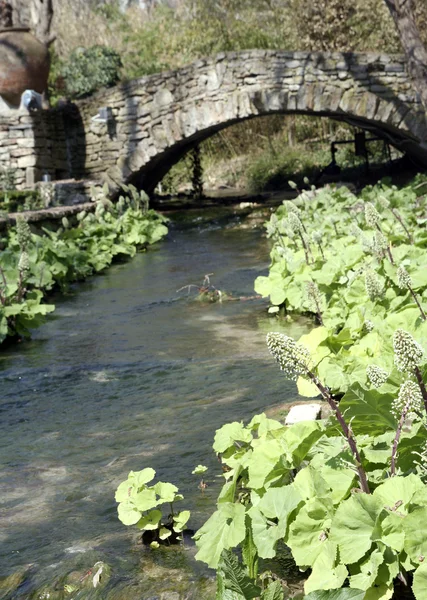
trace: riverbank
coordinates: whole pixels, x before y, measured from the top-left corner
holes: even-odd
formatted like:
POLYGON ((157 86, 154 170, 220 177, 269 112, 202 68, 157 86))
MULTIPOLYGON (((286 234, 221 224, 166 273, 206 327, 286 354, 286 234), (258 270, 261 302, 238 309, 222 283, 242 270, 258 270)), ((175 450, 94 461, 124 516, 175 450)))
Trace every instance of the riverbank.
POLYGON ((54 305, 43 302, 56 288, 65 291, 72 281, 85 279, 93 274, 102 272, 114 261, 128 259, 161 239, 167 233, 166 218, 142 204, 143 197, 135 193, 131 199, 122 197, 115 206, 105 198, 99 198, 87 206, 88 210, 84 210, 83 206, 73 207, 62 207, 9 215, 1 242, 3 249, 0 258, 0 344, 7 340, 18 340, 29 337, 32 329, 42 324, 46 315, 55 309, 54 305), (14 221, 16 227, 9 227, 14 221))

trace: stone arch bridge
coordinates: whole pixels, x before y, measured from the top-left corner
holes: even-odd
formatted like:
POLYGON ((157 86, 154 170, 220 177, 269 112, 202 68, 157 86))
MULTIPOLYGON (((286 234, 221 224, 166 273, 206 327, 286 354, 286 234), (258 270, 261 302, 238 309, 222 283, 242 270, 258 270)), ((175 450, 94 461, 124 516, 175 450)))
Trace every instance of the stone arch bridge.
POLYGON ((411 156, 423 165, 427 165, 427 126, 426 115, 407 73, 403 56, 388 56, 379 54, 321 53, 252 50, 233 53, 223 53, 211 58, 203 59, 179 70, 152 75, 102 91, 88 99, 53 110, 17 115, 11 129, 11 117, 0 118, 0 166, 8 160, 8 165, 17 169, 20 186, 24 187, 39 179, 42 173, 49 172, 53 179, 78 178, 107 181, 112 192, 118 191, 122 183, 133 183, 150 193, 173 164, 198 143, 231 124, 258 116, 277 114, 300 114, 331 117, 374 132, 411 156), (4 152, 3 142, 9 136, 12 140, 10 152, 4 152), (96 118, 102 108, 107 108, 108 120, 96 118), (13 132, 20 134, 14 140, 13 132))

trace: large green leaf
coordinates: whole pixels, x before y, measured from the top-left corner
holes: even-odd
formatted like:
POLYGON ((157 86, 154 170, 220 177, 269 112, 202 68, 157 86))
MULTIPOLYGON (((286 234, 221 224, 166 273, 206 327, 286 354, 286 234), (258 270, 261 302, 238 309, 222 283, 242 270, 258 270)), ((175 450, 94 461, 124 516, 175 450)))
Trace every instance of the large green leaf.
POLYGON ((276 488, 269 488, 257 505, 251 508, 248 513, 251 519, 251 524, 253 535, 253 539, 258 551, 259 556, 263 558, 273 558, 275 554, 275 546, 277 541, 285 536, 287 529, 289 519, 295 509, 302 504, 302 499, 298 491, 292 486, 287 486, 276 488))
POLYGON ((332 517, 334 512, 332 500, 324 498, 312 498, 303 506, 290 526, 287 542, 297 565, 304 567, 312 566, 323 550, 328 537, 327 533, 330 527, 332 517))
POLYGON ((427 600, 427 564, 423 563, 415 570, 414 575, 412 589, 414 593, 416 600, 427 600))
POLYGON ((218 566, 218 570, 221 572, 224 588, 236 593, 244 600, 251 600, 260 596, 261 590, 248 576, 244 568, 239 562, 237 557, 231 550, 223 550, 221 554, 218 566))
POLYGON ((413 474, 406 476, 395 476, 387 480, 375 489, 373 496, 379 499, 385 507, 389 507, 390 510, 397 510, 401 514, 407 514, 407 508, 416 492, 425 490, 425 485, 417 475, 413 474))
POLYGON ((257 507, 268 519, 277 519, 281 537, 285 535, 289 518, 291 514, 303 501, 301 496, 297 489, 292 485, 277 487, 270 487, 266 492, 258 503, 257 507))
POLYGON ((143 511, 149 510, 155 507, 159 503, 156 499, 156 494, 154 489, 144 489, 132 496, 132 501, 137 509, 142 512, 143 511))
MULTIPOLYGON (((283 444, 277 439, 262 440, 254 449, 247 461, 249 479, 248 483, 251 488, 258 489, 264 486, 266 479, 273 471, 276 466, 279 462, 283 463, 282 459, 285 451, 283 444)), ((282 468, 283 473, 287 470, 285 466, 282 468)))
POLYGON ((313 591, 336 589, 341 588, 347 578, 348 572, 346 567, 341 564, 337 564, 337 546, 326 539, 320 552, 312 566, 312 571, 304 586, 305 593, 308 594, 313 591))
POLYGON ((282 586, 279 581, 275 581, 270 583, 267 588, 263 591, 261 596, 261 600, 284 600, 284 592, 282 586))
POLYGON ((312 447, 323 435, 323 427, 321 422, 317 421, 303 421, 294 424, 284 431, 283 438, 287 446, 287 450, 291 455, 292 460, 294 467, 299 467, 312 447))
POLYGON ((321 467, 319 474, 329 487, 330 489, 330 496, 335 505, 348 496, 350 490, 353 486, 356 478, 356 473, 351 469, 343 467, 340 465, 331 467, 327 465, 321 467))
POLYGON ((330 495, 330 487, 322 476, 318 469, 314 469, 310 464, 309 466, 299 471, 296 476, 293 484, 296 490, 298 491, 302 498, 308 500, 312 498, 322 498, 330 495))
POLYGON ((383 509, 383 504, 379 499, 370 495, 362 493, 358 493, 341 503, 336 512, 331 524, 330 535, 330 539, 337 544, 339 549, 341 560, 344 564, 351 564, 360 560, 369 550, 373 542, 381 537, 380 522, 379 516, 383 509))
POLYGON ((160 521, 162 517, 162 512, 156 509, 151 511, 146 515, 145 515, 138 521, 137 525, 140 530, 154 530, 158 528, 160 521))
POLYGON ((417 565, 420 560, 420 557, 427 557, 427 537, 423 526, 427 521, 427 506, 422 506, 424 507, 417 508, 404 519, 403 526, 405 537, 404 548, 408 555, 417 565))
POLYGON ((258 506, 254 506, 249 509, 248 514, 251 520, 251 525, 253 540, 260 557, 265 559, 274 557, 276 553, 276 542, 283 537, 277 524, 272 523, 260 510, 258 506))
POLYGON ((357 383, 352 385, 343 398, 340 404, 340 409, 345 415, 347 422, 351 422, 353 431, 356 435, 361 434, 368 434, 379 435, 389 430, 396 430, 397 426, 397 422, 391 411, 392 403, 394 399, 391 394, 382 394, 376 390, 367 390, 357 383))
POLYGON ((140 471, 135 472, 131 471, 128 476, 128 480, 132 482, 135 486, 138 489, 154 479, 156 473, 154 469, 148 467, 140 471))
POLYGON ((325 591, 316 591, 309 594, 305 596, 304 600, 365 600, 365 591, 355 589, 347 588, 342 589, 325 591))
POLYGON ((368 555, 367 559, 358 564, 359 573, 355 574, 350 577, 350 587, 358 589, 367 590, 373 585, 377 577, 379 568, 384 561, 384 554, 377 549, 368 555))
POLYGON ((118 516, 121 522, 125 525, 129 526, 134 525, 139 521, 141 517, 141 513, 130 500, 122 502, 118 505, 118 516))
POLYGON ((225 425, 216 431, 213 448, 216 453, 222 453, 232 446, 233 446, 236 441, 249 443, 252 439, 252 435, 250 431, 244 427, 242 422, 233 422, 225 425))
POLYGON ((242 504, 225 502, 219 504, 218 509, 197 532, 194 537, 199 550, 196 556, 197 559, 207 563, 211 568, 216 568, 222 551, 235 547, 243 541, 245 537, 245 508, 242 504))
POLYGON ((174 523, 173 527, 174 531, 178 533, 183 531, 191 515, 190 511, 188 510, 184 510, 179 513, 173 516, 173 521, 174 523))
POLYGON ((160 498, 160 501, 165 502, 173 502, 175 498, 176 493, 178 492, 178 488, 174 485, 170 483, 166 482, 157 482, 153 487, 153 488, 160 498))

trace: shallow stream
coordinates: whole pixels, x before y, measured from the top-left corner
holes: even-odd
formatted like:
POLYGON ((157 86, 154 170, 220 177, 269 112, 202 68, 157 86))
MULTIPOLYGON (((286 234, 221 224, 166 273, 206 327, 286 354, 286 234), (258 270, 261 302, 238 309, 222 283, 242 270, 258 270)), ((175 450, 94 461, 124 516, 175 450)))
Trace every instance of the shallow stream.
POLYGON ((269 247, 261 226, 243 228, 231 208, 208 216, 192 211, 171 224, 168 238, 126 264, 116 264, 105 273, 73 288, 68 295, 54 298, 58 310, 34 335, 32 341, 18 344, 0 353, 0 598, 87 598, 147 600, 209 599, 213 597, 212 572, 194 560, 195 549, 188 538, 183 549, 145 550, 137 544, 138 532, 119 523, 113 492, 130 471, 152 466, 160 479, 176 484, 185 497, 181 507, 192 510, 190 526, 196 530, 213 510, 221 483, 220 466, 211 448, 215 430, 227 421, 247 419, 275 404, 296 399, 295 385, 286 382, 265 348, 265 332, 283 329, 297 337, 307 328, 303 321, 280 327, 268 317, 263 299, 209 304, 194 301, 194 291, 175 292, 185 284, 201 284, 206 273, 216 287, 237 297, 253 295, 254 278, 267 272, 269 247), (100 560, 111 566, 111 577, 103 591, 79 588, 93 577, 93 565, 100 560), (209 466, 206 491, 198 489, 200 479, 190 473, 199 463, 209 466))

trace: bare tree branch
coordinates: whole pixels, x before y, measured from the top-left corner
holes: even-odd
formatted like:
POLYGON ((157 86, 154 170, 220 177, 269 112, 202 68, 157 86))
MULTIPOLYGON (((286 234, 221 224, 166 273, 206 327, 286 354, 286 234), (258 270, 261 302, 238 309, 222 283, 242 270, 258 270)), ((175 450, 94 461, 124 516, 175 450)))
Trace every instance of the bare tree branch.
POLYGON ((410 75, 413 79, 415 87, 420 95, 423 105, 427 110, 427 50, 423 43, 416 23, 413 0, 384 0, 396 25, 402 46, 406 56, 410 75))

